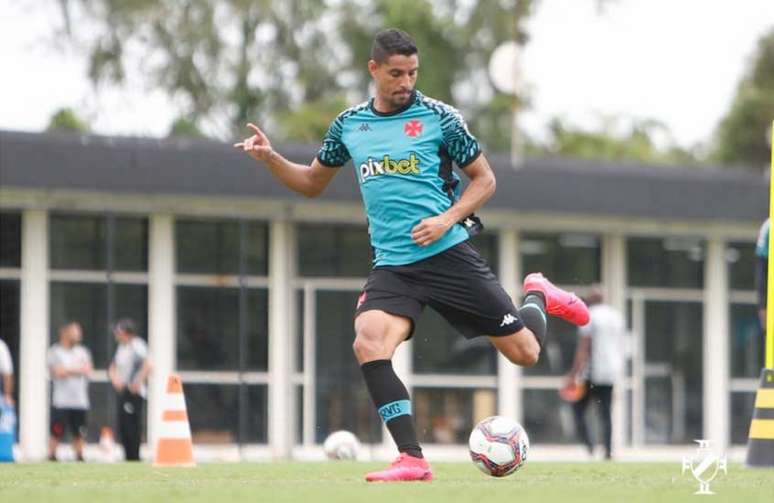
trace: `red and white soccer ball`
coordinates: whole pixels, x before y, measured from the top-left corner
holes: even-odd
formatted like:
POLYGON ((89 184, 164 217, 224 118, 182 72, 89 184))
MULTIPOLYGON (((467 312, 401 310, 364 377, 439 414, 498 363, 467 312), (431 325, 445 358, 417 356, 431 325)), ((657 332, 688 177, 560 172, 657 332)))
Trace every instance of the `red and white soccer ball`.
POLYGON ((509 418, 501 416, 491 416, 478 423, 471 433, 469 440, 470 455, 473 462, 481 471, 494 477, 503 477, 514 473, 526 463, 529 446, 529 441, 527 433, 519 423, 509 418))
POLYGON ((352 432, 341 430, 332 433, 324 440, 323 449, 328 458, 334 460, 353 460, 357 459, 360 448, 360 444, 357 438, 352 432))

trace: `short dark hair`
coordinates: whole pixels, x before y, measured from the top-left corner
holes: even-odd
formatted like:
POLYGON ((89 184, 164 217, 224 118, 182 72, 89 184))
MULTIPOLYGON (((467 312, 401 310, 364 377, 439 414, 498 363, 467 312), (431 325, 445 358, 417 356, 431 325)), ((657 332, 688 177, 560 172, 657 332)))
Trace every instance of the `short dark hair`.
POLYGON ((418 49, 413 39, 405 32, 399 29, 390 28, 380 31, 375 35, 372 46, 370 55, 371 59, 380 64, 384 63, 390 56, 397 54, 408 56, 418 53, 418 49))
POLYGON ((137 329, 134 320, 128 318, 124 318, 115 322, 113 328, 114 332, 119 331, 134 335, 137 335, 137 329))

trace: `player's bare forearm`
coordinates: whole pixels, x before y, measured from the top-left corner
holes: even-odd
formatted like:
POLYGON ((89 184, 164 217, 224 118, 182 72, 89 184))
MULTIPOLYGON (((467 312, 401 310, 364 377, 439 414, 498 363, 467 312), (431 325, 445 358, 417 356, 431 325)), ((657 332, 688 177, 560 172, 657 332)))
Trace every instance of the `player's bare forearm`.
POLYGON ((485 158, 482 154, 478 159, 464 169, 471 181, 458 201, 442 214, 425 218, 412 229, 412 239, 420 246, 428 246, 444 235, 452 226, 478 209, 491 197, 495 190, 496 184, 494 175, 485 158))
POLYGON ((444 213, 448 218, 452 225, 473 213, 483 206, 488 199, 493 195, 496 189, 496 180, 494 174, 482 154, 473 164, 484 163, 477 166, 470 166, 465 170, 470 177, 470 182, 462 194, 459 200, 444 213))
POLYGON ((241 149, 257 161, 262 162, 267 166, 271 173, 287 187, 307 197, 316 197, 322 192, 338 170, 324 166, 316 159, 309 165, 305 165, 294 163, 288 160, 272 148, 271 144, 266 135, 254 124, 250 123, 246 125, 253 131, 254 135, 234 144, 235 148, 241 149))
POLYGON ((309 197, 315 197, 319 194, 314 185, 311 176, 311 166, 294 163, 288 160, 276 151, 272 152, 265 161, 265 164, 273 175, 284 185, 290 189, 303 195, 309 197))
POLYGON ((580 337, 573 364, 570 374, 573 377, 577 377, 583 370, 585 368, 588 361, 590 349, 590 337, 580 337))
POLYGON ((9 397, 13 396, 14 386, 13 374, 3 374, 4 389, 4 393, 9 397))

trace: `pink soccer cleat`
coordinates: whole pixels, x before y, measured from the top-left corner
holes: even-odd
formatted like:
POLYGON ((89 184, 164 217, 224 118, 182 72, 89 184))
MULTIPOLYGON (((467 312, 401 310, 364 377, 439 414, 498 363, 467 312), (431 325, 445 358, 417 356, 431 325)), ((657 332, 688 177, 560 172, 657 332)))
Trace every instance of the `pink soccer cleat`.
POLYGON ((433 478, 429 463, 424 459, 411 456, 405 453, 401 453, 399 457, 385 470, 368 473, 365 481, 372 482, 411 481, 431 481, 433 478))
POLYGON ((536 291, 542 293, 545 299, 547 313, 565 320, 575 325, 582 326, 587 324, 590 318, 588 309, 585 303, 573 293, 562 290, 554 285, 540 273, 531 273, 524 278, 523 289, 525 294, 531 291, 536 291))

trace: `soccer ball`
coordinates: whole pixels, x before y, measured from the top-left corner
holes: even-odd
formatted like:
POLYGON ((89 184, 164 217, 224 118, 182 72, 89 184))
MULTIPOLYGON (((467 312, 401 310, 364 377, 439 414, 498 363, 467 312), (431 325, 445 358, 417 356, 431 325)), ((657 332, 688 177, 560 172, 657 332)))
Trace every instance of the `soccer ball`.
POLYGON ((470 455, 473 462, 481 471, 494 477, 504 477, 515 472, 525 464, 529 447, 529 441, 526 431, 519 423, 509 418, 501 416, 492 416, 483 420, 476 425, 469 438, 470 455))
POLYGON ((353 460, 357 458, 360 447, 360 443, 354 434, 348 431, 341 430, 331 433, 324 442, 323 448, 326 455, 329 459, 338 460, 353 460))

